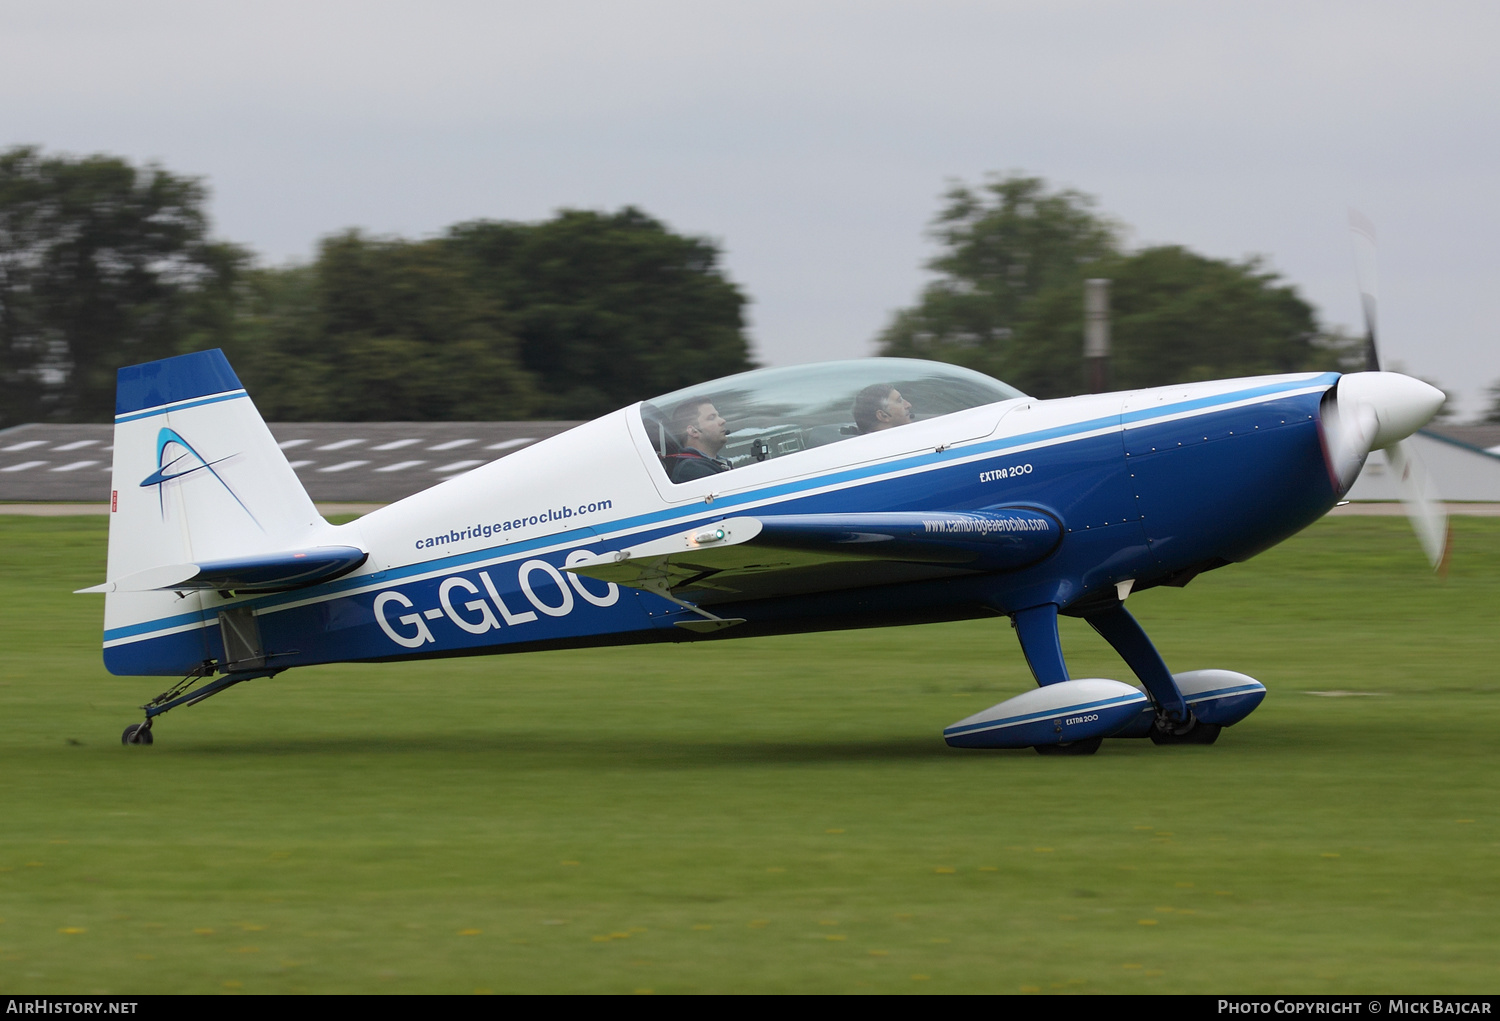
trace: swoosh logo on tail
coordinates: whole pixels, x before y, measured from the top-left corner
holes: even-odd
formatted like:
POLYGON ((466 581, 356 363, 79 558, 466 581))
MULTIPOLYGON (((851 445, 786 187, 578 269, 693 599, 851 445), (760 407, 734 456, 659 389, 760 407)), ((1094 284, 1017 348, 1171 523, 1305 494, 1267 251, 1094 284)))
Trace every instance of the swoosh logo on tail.
POLYGON ((158 469, 139 484, 141 488, 157 487, 161 514, 165 518, 164 486, 169 483, 200 472, 206 471, 219 482, 258 527, 262 527, 255 516, 214 467, 234 455, 212 461, 207 460, 185 439, 173 429, 164 426, 158 431, 157 446, 158 469), (174 444, 186 451, 167 460, 168 447, 174 444), (197 464, 179 471, 175 469, 187 458, 196 458, 197 464))

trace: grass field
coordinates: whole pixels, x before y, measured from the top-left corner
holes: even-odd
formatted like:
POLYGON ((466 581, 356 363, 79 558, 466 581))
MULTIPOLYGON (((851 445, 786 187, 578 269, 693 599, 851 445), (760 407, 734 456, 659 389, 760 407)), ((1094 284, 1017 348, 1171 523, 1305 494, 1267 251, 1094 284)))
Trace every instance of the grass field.
MULTIPOLYGON (((1130 603, 1175 670, 1219 665, 1256 675, 1271 691, 1257 713, 1206 749, 1109 740, 1091 759, 948 750, 941 727, 1032 685, 1010 630, 998 621, 695 645, 296 670, 163 717, 154 748, 121 747, 118 734, 161 681, 108 677, 98 657, 101 597, 68 594, 103 577, 105 518, 0 518, 0 992, 576 991, 1494 992, 1500 967, 1500 520, 1457 519, 1452 576, 1434 580, 1402 519, 1330 519, 1254 561, 1201 577, 1187 589, 1140 592, 1130 603)), ((1125 676, 1113 654, 1077 621, 1064 635, 1075 676, 1125 676)))

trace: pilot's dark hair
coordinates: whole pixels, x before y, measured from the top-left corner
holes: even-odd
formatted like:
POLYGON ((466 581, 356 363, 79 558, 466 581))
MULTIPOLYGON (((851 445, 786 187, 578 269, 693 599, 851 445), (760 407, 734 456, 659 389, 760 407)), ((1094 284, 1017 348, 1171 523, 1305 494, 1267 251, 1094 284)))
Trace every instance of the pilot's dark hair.
POLYGON ((707 404, 714 404, 714 399, 710 397, 701 397, 688 400, 676 406, 670 417, 670 428, 678 442, 685 445, 688 441, 687 432, 689 428, 696 425, 699 418, 701 407, 707 404))
POLYGON ((876 413, 895 387, 888 383, 877 383, 870 385, 858 392, 853 405, 852 414, 856 425, 861 433, 874 432, 878 424, 876 413))

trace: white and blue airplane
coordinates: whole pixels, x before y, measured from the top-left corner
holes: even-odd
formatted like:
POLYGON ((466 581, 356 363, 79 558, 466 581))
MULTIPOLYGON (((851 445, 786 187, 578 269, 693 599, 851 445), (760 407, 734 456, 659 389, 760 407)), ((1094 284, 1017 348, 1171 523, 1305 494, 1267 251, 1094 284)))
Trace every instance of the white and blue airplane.
MULTIPOLYGON (((1039 687, 948 726, 950 746, 1091 754, 1105 737, 1148 737, 1159 743, 1208 743, 1259 705, 1267 690, 1255 679, 1224 669, 1172 673, 1124 604, 1132 591, 1187 584, 1200 573, 1248 559, 1319 519, 1344 496, 1372 450, 1386 449, 1404 475, 1416 468, 1400 442, 1432 418, 1445 399, 1439 390, 1405 375, 1380 371, 1275 375, 1049 400, 1033 399, 992 378, 949 364, 879 358, 743 372, 622 409, 340 526, 322 519, 221 351, 213 350, 122 368, 118 377, 107 582, 85 591, 106 593, 103 657, 111 674, 180 676, 122 736, 126 744, 151 744, 155 719, 243 682, 300 666, 748 636, 1008 616, 1039 687), (1082 617, 1115 648, 1140 682, 1071 677, 1059 643, 1059 614, 1082 617), (883 410, 856 423, 855 402, 862 391, 883 410)), ((1440 556, 1447 518, 1418 492, 1412 503, 1431 558, 1440 556)))

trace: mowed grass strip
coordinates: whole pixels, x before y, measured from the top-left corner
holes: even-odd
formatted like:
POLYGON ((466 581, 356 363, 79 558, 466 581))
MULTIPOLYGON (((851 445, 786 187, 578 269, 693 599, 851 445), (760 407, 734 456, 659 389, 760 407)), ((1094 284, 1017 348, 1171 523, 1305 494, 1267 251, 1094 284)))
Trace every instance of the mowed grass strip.
MULTIPOLYGON (((1129 600, 1175 670, 1217 666, 1250 672, 1271 689, 1262 709, 1210 748, 1156 748, 1148 742, 1110 741, 1091 759, 954 751, 942 744, 941 727, 1033 685, 1004 620, 746 641, 297 670, 162 717, 154 748, 121 748, 118 734, 162 681, 108 677, 99 662, 100 597, 69 594, 104 577, 105 519, 0 519, 0 799, 0 988, 7 992, 576 991, 1492 992, 1500 923, 1497 615, 1500 605, 1500 521, 1458 518, 1451 576, 1435 580, 1401 519, 1332 518, 1252 561, 1129 600)), ((1129 676, 1088 628, 1069 620, 1064 639, 1075 676, 1129 676)))

